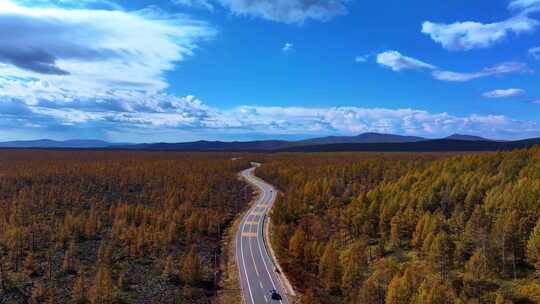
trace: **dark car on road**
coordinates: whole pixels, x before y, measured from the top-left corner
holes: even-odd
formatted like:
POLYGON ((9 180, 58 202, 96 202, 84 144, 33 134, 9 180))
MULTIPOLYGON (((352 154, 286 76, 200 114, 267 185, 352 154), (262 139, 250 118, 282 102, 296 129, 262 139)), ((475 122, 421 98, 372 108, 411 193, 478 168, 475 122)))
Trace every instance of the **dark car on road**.
POLYGON ((274 289, 272 290, 271 291, 271 299, 274 300, 282 300, 282 298, 280 294, 274 289))

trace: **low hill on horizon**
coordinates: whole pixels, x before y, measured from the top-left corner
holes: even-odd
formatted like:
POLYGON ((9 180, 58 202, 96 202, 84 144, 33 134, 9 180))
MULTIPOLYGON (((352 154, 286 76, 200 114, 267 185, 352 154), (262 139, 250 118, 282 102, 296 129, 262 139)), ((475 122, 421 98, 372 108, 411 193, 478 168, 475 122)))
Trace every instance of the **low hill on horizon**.
POLYGON ((455 140, 472 141, 490 141, 492 140, 488 139, 478 136, 462 134, 460 134, 456 133, 444 138, 445 139, 455 140))
POLYGON ((317 138, 302 140, 297 142, 297 143, 313 145, 311 144, 329 144, 352 143, 392 143, 411 142, 415 142, 419 141, 426 140, 426 138, 413 136, 407 136, 391 134, 368 132, 369 133, 364 133, 354 136, 332 136, 317 138))

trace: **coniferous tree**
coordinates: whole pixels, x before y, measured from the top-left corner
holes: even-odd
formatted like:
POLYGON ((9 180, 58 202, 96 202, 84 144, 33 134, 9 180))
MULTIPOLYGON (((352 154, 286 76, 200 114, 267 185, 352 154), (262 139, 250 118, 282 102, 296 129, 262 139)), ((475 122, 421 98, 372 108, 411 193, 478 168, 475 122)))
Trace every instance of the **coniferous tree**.
POLYGON ((186 257, 184 259, 181 266, 180 272, 180 276, 183 281, 191 285, 197 284, 201 278, 202 273, 201 272, 201 264, 198 255, 194 246, 193 246, 186 257))
POLYGON ((397 248, 396 249, 401 247, 402 235, 402 220, 400 219, 400 215, 395 215, 397 216, 392 217, 391 224, 390 223, 391 229, 391 240, 393 248, 397 248))
POLYGON ((8 276, 7 270, 6 270, 2 259, 0 256, 0 290, 4 292, 7 292, 8 286, 9 285, 8 282, 9 281, 8 276))
POLYGON ((126 291, 129 290, 129 280, 126 273, 124 272, 122 272, 119 276, 116 285, 118 289, 122 291, 126 291))
POLYGON ((289 242, 289 252, 293 260, 297 263, 302 263, 304 256, 304 252, 306 244, 306 237, 305 232, 302 226, 298 226, 295 231, 289 242))
POLYGON ((404 276, 397 274, 389 283, 385 301, 386 304, 405 304, 410 303, 412 295, 414 291, 411 287, 408 281, 406 276, 404 276))
POLYGON ((113 289, 114 291, 109 264, 104 263, 99 266, 97 274, 96 274, 90 295, 90 300, 92 304, 108 304, 112 303, 113 299, 113 289))
POLYGON ((442 230, 434 239, 430 246, 428 258, 438 273, 440 274, 441 280, 445 280, 448 278, 448 274, 451 268, 453 261, 453 255, 454 245, 452 241, 447 233, 442 230))
POLYGON ((72 293, 72 298, 76 304, 83 304, 87 302, 87 299, 85 291, 85 275, 84 271, 80 270, 78 275, 73 288, 72 293))
POLYGON ((67 273, 67 272, 71 272, 75 270, 76 267, 75 262, 75 251, 76 251, 74 242, 71 242, 69 246, 67 251, 65 252, 64 259, 62 265, 62 270, 67 273))
POLYGON ((342 253, 341 262, 342 275, 341 282, 341 289, 351 295, 352 291, 357 289, 360 286, 362 277, 367 269, 368 263, 366 253, 368 248, 366 240, 358 240, 352 244, 342 253))
POLYGON ((24 268, 25 272, 28 276, 32 276, 36 274, 37 269, 36 264, 33 253, 31 251, 27 256, 24 263, 24 268))
POLYGON ((320 261, 319 266, 319 278, 322 285, 326 291, 330 292, 335 293, 339 292, 340 273, 339 262, 337 252, 334 242, 330 242, 326 247, 320 261))
POLYGON ((173 276, 175 271, 174 268, 174 259, 172 255, 169 255, 166 260, 162 274, 162 278, 170 280, 173 276))
POLYGON ((527 258, 530 264, 535 266, 537 270, 539 270, 540 272, 540 217, 530 236, 527 243, 527 258))
POLYGON ((437 280, 434 282, 428 282, 426 279, 421 285, 418 291, 416 298, 412 302, 412 304, 460 304, 459 300, 454 291, 446 284, 442 281, 437 280))
POLYGON ((46 299, 46 292, 42 282, 37 282, 34 286, 32 293, 31 300, 30 298, 31 303, 36 303, 34 304, 46 302, 45 301, 46 299))
POLYGON ((500 292, 498 292, 496 298, 495 304, 505 304, 506 302, 506 301, 503 294, 500 292))

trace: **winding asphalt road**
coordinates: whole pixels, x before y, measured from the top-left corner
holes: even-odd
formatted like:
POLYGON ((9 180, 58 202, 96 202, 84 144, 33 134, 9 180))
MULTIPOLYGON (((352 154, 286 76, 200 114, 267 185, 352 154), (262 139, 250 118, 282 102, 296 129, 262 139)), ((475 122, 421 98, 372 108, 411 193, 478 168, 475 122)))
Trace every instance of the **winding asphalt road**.
POLYGON ((236 257, 239 270, 241 284, 244 303, 249 304, 272 303, 289 303, 285 293, 285 289, 279 277, 276 273, 274 263, 267 250, 264 234, 264 224, 268 214, 275 199, 276 191, 271 185, 254 176, 255 167, 249 169, 242 171, 241 174, 248 182, 259 189, 259 196, 241 221, 239 230, 236 236, 236 257), (270 296, 270 291, 275 288, 281 296, 283 300, 272 300, 270 296))

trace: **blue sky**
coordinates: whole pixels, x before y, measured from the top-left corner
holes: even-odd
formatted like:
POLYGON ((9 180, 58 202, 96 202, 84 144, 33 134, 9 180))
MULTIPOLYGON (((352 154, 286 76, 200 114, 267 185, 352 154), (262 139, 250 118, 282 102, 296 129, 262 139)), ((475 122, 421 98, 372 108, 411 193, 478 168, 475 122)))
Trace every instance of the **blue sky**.
POLYGON ((156 1, 70 0, 0 0, 0 140, 49 138, 56 139, 87 138, 126 142, 188 141, 201 139, 242 140, 277 138, 295 139, 325 135, 350 135, 366 132, 380 132, 437 137, 461 133, 508 139, 540 136, 540 33, 540 0, 464 1, 390 1, 330 0, 168 0, 156 1))

